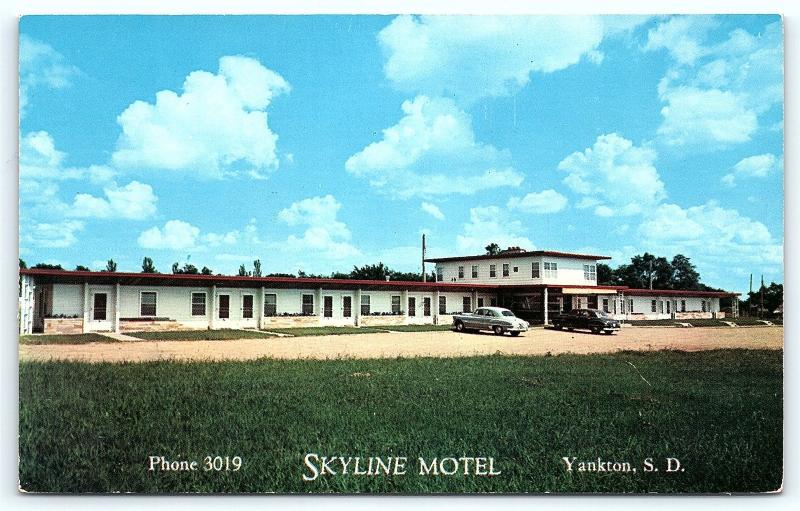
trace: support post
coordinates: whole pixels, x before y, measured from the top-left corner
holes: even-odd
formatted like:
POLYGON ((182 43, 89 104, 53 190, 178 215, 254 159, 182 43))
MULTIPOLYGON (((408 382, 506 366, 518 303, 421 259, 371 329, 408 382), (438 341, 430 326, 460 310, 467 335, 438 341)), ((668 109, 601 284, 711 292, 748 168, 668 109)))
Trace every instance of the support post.
POLYGON ((401 314, 404 318, 403 322, 405 323, 408 322, 408 290, 401 290, 401 314))
POLYGON ((263 328, 263 324, 265 303, 265 287, 262 286, 260 289, 260 298, 256 301, 259 305, 259 311, 257 317, 257 329, 260 330, 263 328))
POLYGON ((438 289, 434 291, 432 307, 433 322, 434 326, 439 324, 439 310, 440 292, 438 289))
POLYGON ((115 285, 115 311, 114 324, 113 331, 119 333, 120 331, 120 318, 121 290, 121 286, 118 281, 115 285))
POLYGON ((88 332, 89 324, 89 287, 88 283, 84 283, 83 288, 83 326, 82 330, 84 334, 88 332))
POLYGON ((215 328, 215 318, 217 305, 216 304, 216 284, 211 286, 209 291, 210 295, 210 301, 209 320, 208 327, 211 331, 215 328))
POLYGON ((32 276, 27 275, 22 277, 20 297, 20 334, 29 334, 33 333, 33 322, 35 307, 35 285, 32 276))
POLYGON ((548 289, 545 285, 543 293, 544 311, 544 325, 548 325, 549 323, 549 311, 548 302, 549 300, 548 289))
POLYGON ((316 294, 315 301, 316 311, 319 323, 322 324, 324 315, 324 309, 322 301, 323 301, 323 290, 320 286, 315 293, 316 294))
POLYGON ((362 289, 358 288, 355 293, 354 302, 352 305, 352 313, 354 317, 354 323, 356 327, 361 326, 361 303, 362 289))
POLYGON ((478 305, 478 295, 477 290, 473 289, 471 293, 471 304, 473 311, 477 309, 478 305))

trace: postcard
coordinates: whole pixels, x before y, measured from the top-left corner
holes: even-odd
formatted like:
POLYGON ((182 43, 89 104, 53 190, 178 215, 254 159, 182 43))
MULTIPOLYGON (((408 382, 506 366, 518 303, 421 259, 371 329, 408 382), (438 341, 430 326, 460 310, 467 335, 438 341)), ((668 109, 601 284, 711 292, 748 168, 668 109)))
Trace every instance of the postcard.
POLYGON ((783 487, 784 78, 783 21, 779 14, 756 15, 550 16, 346 15, 22 16, 19 26, 19 490, 26 493, 531 494, 655 494, 779 493, 783 487))

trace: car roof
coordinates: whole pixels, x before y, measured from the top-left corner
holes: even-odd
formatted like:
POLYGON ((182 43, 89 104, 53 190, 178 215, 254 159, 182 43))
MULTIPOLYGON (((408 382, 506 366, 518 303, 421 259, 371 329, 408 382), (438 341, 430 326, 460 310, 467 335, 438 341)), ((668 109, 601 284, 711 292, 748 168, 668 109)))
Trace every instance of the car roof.
POLYGON ((510 310, 505 308, 494 306, 488 306, 484 307, 478 307, 478 309, 490 310, 500 312, 504 311, 508 311, 510 310))

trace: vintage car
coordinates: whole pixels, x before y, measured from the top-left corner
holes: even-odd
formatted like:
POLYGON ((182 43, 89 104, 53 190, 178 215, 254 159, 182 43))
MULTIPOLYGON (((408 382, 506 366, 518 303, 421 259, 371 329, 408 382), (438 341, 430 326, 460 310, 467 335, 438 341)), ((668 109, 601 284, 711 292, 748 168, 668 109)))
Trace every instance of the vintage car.
POLYGON ((499 335, 509 332, 513 336, 517 336, 522 332, 528 331, 529 323, 516 317, 513 312, 507 309, 499 307, 480 307, 472 313, 467 313, 457 314, 453 316, 453 324, 456 330, 460 332, 475 330, 490 330, 499 335))
POLYGON ((565 328, 569 330, 578 329, 585 329, 597 334, 601 332, 606 334, 610 334, 620 329, 620 325, 618 321, 611 318, 604 311, 593 309, 578 309, 555 316, 552 320, 553 328, 560 329, 565 328))

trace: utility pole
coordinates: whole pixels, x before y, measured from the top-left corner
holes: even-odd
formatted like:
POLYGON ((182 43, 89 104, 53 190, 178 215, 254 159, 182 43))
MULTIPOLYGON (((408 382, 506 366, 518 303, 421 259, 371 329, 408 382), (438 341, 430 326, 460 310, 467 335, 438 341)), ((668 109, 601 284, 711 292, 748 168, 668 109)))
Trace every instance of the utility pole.
POLYGON ((652 290, 653 288, 653 262, 652 258, 649 262, 649 289, 652 290))
POLYGON ((752 301, 753 295, 752 287, 753 283, 753 275, 751 272, 750 277, 749 287, 748 300, 748 316, 752 318, 752 311, 753 305, 752 301))
POLYGON ((427 278, 426 273, 426 267, 425 263, 426 253, 426 236, 423 232, 422 237, 422 281, 425 283, 427 278))
POLYGON ((763 320, 764 304, 764 293, 765 285, 764 287, 763 273, 761 276, 760 298, 760 311, 759 318, 763 320))

